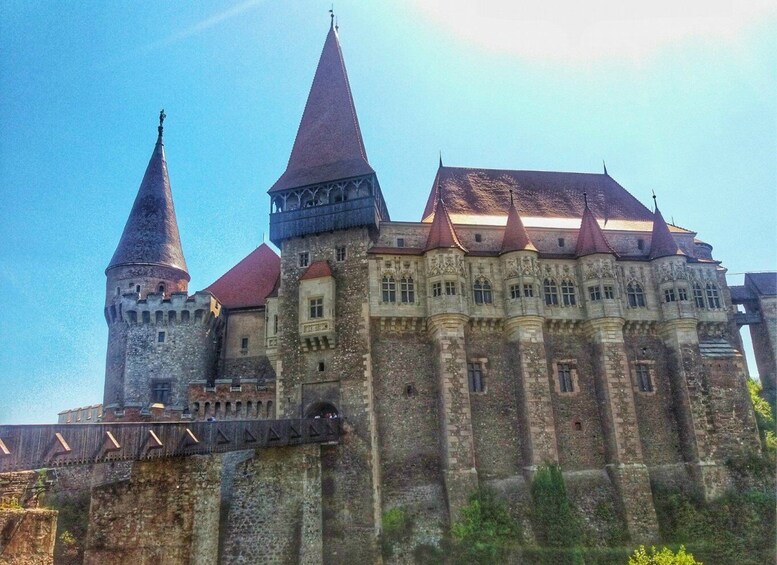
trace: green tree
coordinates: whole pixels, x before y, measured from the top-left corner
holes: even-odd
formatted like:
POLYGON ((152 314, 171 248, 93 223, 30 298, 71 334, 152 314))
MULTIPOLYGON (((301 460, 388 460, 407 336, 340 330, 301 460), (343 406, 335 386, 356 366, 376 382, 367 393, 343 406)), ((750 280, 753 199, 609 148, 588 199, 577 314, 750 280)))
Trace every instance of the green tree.
POLYGON ((748 384, 751 400, 753 404, 762 444, 766 451, 773 453, 777 450, 777 427, 775 423, 774 408, 764 397, 762 383, 749 378, 748 384))
POLYGON ((492 489, 482 487, 472 495, 467 506, 462 508, 460 520, 453 525, 452 534, 456 550, 455 561, 462 564, 488 564, 497 563, 504 559, 510 545, 520 537, 519 526, 510 515, 504 502, 500 500, 492 489))
POLYGON ((655 547, 652 547, 650 553, 647 552, 644 546, 640 546, 629 559, 628 565, 704 565, 700 562, 695 560, 692 554, 686 553, 684 545, 680 547, 676 554, 666 546, 657 552, 655 547))
POLYGON ((533 519, 537 541, 539 545, 547 547, 564 547, 571 548, 581 544, 581 529, 579 523, 570 506, 562 473, 558 465, 544 465, 539 468, 533 479, 531 486, 531 493, 534 504, 533 519))

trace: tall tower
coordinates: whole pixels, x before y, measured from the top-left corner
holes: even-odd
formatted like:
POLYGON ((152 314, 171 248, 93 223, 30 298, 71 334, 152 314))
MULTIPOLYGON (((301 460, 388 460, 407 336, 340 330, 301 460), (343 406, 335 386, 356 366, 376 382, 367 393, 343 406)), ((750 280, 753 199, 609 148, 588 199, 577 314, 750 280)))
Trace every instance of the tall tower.
POLYGON ((376 541, 380 525, 379 455, 374 408, 367 250, 382 221, 389 219, 376 174, 368 162, 335 25, 330 26, 286 169, 269 191, 271 199, 270 238, 281 250, 281 275, 277 301, 279 326, 277 335, 276 410, 279 418, 337 414, 345 421, 346 439, 338 445, 322 447, 322 481, 333 487, 323 496, 323 513, 331 518, 324 520, 325 562, 373 562, 379 552, 376 541), (372 556, 365 554, 365 548, 371 548, 372 556))
POLYGON ((106 364, 104 406, 124 405, 125 399, 126 328, 122 303, 123 299, 139 300, 147 298, 149 294, 168 296, 173 293, 187 293, 190 278, 182 250, 165 157, 163 139, 163 122, 166 114, 161 110, 158 131, 158 137, 131 211, 116 250, 105 272, 107 276, 105 313, 109 326, 109 340, 106 364))

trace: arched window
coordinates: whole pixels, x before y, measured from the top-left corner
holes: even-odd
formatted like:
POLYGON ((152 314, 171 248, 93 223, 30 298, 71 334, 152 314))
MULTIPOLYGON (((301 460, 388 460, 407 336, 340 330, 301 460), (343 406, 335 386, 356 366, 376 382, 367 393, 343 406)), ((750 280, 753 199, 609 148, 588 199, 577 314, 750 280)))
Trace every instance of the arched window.
POLYGON ((165 285, 164 283, 160 283, 158 287, 158 292, 163 295, 165 294, 165 289, 166 291, 165 285))
POLYGON ((561 290, 563 305, 566 306, 576 306, 576 298, 575 287, 573 283, 569 280, 563 280, 561 284, 561 290))
POLYGON ((402 303, 414 303, 414 282, 412 276, 404 276, 400 282, 400 297, 402 303))
POLYGON ((558 306, 558 293, 557 286, 554 280, 549 278, 544 280, 543 289, 544 287, 545 304, 551 306, 558 306))
POLYGON ((695 304, 697 308, 705 308, 704 290, 698 282, 693 284, 693 295, 695 304))
POLYGON ((492 291, 491 286, 488 280, 480 276, 474 283, 474 299, 476 304, 488 304, 492 303, 492 291))
POLYGON ((639 283, 635 282, 630 282, 627 286, 627 297, 629 306, 633 308, 642 307, 646 306, 644 291, 642 287, 639 283))
POLYGON ((721 308, 721 304, 718 290, 716 286, 712 283, 708 283, 706 286, 706 294, 707 302, 710 308, 721 308))
POLYGON ((384 303, 390 303, 396 302, 396 283, 394 277, 389 275, 385 275, 382 280, 382 298, 384 303))

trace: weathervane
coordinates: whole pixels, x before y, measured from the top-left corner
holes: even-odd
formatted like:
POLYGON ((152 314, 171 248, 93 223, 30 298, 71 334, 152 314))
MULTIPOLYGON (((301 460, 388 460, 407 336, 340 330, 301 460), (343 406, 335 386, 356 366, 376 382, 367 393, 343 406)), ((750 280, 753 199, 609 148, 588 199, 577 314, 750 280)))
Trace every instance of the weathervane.
POLYGON ((163 132, 163 123, 166 117, 167 117, 164 111, 164 109, 161 109, 159 115, 159 120, 158 133, 160 137, 162 136, 163 132))
POLYGON ((334 15, 333 4, 332 2, 330 9, 329 8, 330 18, 330 27, 334 27, 335 13, 334 15))

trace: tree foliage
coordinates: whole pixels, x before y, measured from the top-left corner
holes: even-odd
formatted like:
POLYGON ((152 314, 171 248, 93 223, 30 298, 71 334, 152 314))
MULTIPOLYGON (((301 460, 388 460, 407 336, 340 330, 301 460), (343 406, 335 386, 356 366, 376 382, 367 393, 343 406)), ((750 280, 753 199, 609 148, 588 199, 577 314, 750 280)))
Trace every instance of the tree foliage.
POLYGON ((772 453, 777 452, 777 427, 775 424, 775 416, 774 407, 764 397, 762 385, 760 382, 750 379, 748 382, 748 386, 752 403, 754 408, 762 444, 765 451, 772 453))
POLYGON ((560 468, 556 465, 544 465, 537 470, 531 485, 531 493, 534 504, 533 517, 536 538, 539 545, 547 547, 574 547, 581 544, 581 529, 577 518, 573 513, 567 495, 564 480, 560 468))
POLYGON ((492 489, 482 487, 474 493, 466 506, 462 508, 460 520, 453 525, 452 532, 456 553, 455 558, 458 563, 475 564, 486 564, 497 563, 504 559, 510 545, 520 537, 520 531, 517 523, 510 515, 504 502, 500 500, 492 489))
POLYGON ((700 562, 695 560, 692 554, 686 553, 684 545, 680 547, 676 554, 666 546, 657 552, 655 547, 651 548, 650 553, 647 552, 644 546, 640 546, 629 559, 628 565, 704 565, 700 562))

